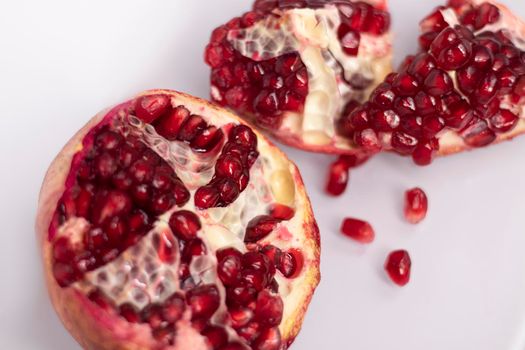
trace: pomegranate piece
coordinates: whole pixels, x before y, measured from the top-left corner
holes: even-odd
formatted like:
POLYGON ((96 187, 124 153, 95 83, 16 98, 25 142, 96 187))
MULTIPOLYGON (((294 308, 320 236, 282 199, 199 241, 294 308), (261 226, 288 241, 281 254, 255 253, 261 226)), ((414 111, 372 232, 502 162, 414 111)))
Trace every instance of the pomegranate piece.
POLYGON ((346 218, 343 222, 341 228, 341 232, 346 236, 361 243, 367 244, 373 242, 375 238, 375 232, 371 225, 367 222, 357 219, 350 218, 346 218))
POLYGON ((339 121, 357 103, 364 102, 370 91, 391 69, 391 51, 390 18, 385 1, 340 1, 336 0, 318 1, 258 1, 253 4, 253 10, 214 30, 204 54, 205 61, 211 68, 211 96, 216 103, 227 106, 265 129, 280 141, 295 147, 318 152, 345 154, 357 153, 353 144, 344 137, 344 130, 339 121), (338 45, 338 50, 328 49, 328 38, 337 38, 335 43, 331 40, 329 45, 338 45), (360 67, 348 69, 350 60, 357 63, 360 67), (332 24, 337 18, 337 25, 332 24))
POLYGON ((404 214, 407 221, 413 224, 416 224, 424 220, 427 214, 428 206, 428 200, 425 192, 420 188, 414 188, 405 192, 405 201, 404 214))
POLYGON ((398 250, 389 254, 386 260, 384 268, 390 278, 396 285, 400 286, 404 286, 408 284, 410 280, 411 268, 412 263, 409 254, 406 250, 398 250))
POLYGON ((525 24, 510 12, 506 7, 492 1, 450 1, 446 6, 440 6, 420 23, 423 33, 420 38, 421 52, 415 56, 408 56, 398 71, 389 75, 371 94, 369 101, 361 105, 353 104, 340 121, 345 136, 365 153, 373 149, 392 150, 402 155, 411 156, 417 165, 429 165, 436 155, 446 155, 470 148, 478 148, 511 138, 525 131, 523 110, 525 90, 521 88, 525 69, 525 52, 521 50, 525 24))
MULTIPOLYGON (((53 163, 44 182, 37 221, 50 296, 62 321, 83 347, 97 349, 134 348, 153 349, 176 348, 209 349, 281 349, 288 346, 296 337, 308 303, 319 281, 319 234, 299 172, 277 148, 234 115, 216 106, 181 93, 163 90, 145 93, 95 117, 68 144, 53 163)), ((290 60, 280 64, 278 70, 283 72, 292 69, 297 62, 290 60)), ((279 84, 278 79, 267 84, 279 84)), ((246 15, 245 21, 254 20, 246 15)))

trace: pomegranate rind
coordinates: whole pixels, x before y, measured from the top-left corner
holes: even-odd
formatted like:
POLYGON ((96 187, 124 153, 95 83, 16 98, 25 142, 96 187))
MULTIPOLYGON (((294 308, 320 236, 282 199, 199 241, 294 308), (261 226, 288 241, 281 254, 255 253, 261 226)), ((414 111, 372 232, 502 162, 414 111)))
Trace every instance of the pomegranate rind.
MULTIPOLYGON (((74 155, 82 149, 82 141, 89 131, 106 118, 112 118, 120 110, 134 100, 132 100, 101 112, 91 119, 66 145, 52 163, 45 177, 40 194, 36 222, 36 232, 41 248, 46 283, 52 304, 65 327, 84 349, 126 349, 130 350, 141 349, 208 350, 208 346, 201 335, 188 324, 177 331, 177 339, 184 339, 171 346, 162 346, 153 338, 149 325, 128 323, 113 310, 106 311, 89 300, 84 294, 73 288, 61 288, 57 283, 52 271, 52 247, 48 238, 51 219, 58 202, 65 189, 65 184, 74 155)), ((283 320, 279 326, 284 344, 291 344, 299 332, 309 303, 320 280, 320 240, 319 231, 303 181, 298 169, 282 152, 259 132, 253 128, 259 142, 259 149, 261 153, 288 165, 295 187, 295 202, 297 206, 296 215, 301 215, 303 232, 295 237, 307 261, 302 278, 295 281, 294 293, 284 297, 285 307, 283 320)), ((224 116, 234 122, 248 125, 241 118, 209 102, 180 92, 168 90, 150 90, 142 93, 135 97, 159 94, 166 94, 188 106, 203 113, 210 113, 224 116)))
MULTIPOLYGON (((515 37, 525 37, 525 21, 518 17, 506 6, 497 2, 482 0, 465 0, 465 4, 479 5, 483 3, 489 3, 495 5, 500 11, 502 20, 506 22, 506 29, 513 33, 515 37)), ((440 148, 436 155, 440 156, 444 156, 456 154, 461 152, 474 150, 479 148, 472 147, 465 143, 463 139, 456 132, 449 131, 440 136, 440 148)), ((525 108, 523 107, 519 116, 520 118, 515 128, 509 132, 498 134, 496 139, 490 145, 494 145, 505 141, 509 141, 525 133, 525 108)))

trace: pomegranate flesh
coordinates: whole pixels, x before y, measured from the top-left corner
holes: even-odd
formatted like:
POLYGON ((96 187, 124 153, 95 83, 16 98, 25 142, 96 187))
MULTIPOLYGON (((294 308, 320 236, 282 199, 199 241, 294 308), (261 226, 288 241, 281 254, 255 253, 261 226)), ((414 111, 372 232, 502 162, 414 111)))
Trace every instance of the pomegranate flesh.
POLYGON ((345 117, 343 123, 348 126, 348 134, 356 146, 365 150, 380 148, 397 152, 402 155, 411 156, 417 165, 429 165, 436 155, 445 155, 469 149, 482 147, 515 137, 525 131, 525 24, 504 6, 491 1, 473 0, 453 0, 448 5, 439 7, 421 22, 423 33, 420 38, 421 51, 416 55, 407 57, 398 72, 390 74, 372 93, 369 101, 355 109, 345 117))
POLYGON ((391 50, 390 19, 385 0, 352 1, 348 0, 306 0, 296 1, 274 0, 256 0, 251 11, 230 21, 214 30, 205 52, 205 60, 211 68, 211 96, 216 103, 231 108, 263 128, 280 141, 292 146, 312 151, 338 154, 355 153, 353 146, 345 136, 346 128, 340 117, 349 112, 354 106, 368 98, 371 91, 391 70, 391 50))
POLYGON ((286 349, 297 335, 307 306, 319 281, 319 234, 298 169, 274 146, 233 114, 206 102, 178 92, 158 90, 145 93, 96 116, 69 142, 50 167, 41 192, 37 222, 38 235, 41 242, 47 283, 52 301, 65 326, 85 349, 286 349))

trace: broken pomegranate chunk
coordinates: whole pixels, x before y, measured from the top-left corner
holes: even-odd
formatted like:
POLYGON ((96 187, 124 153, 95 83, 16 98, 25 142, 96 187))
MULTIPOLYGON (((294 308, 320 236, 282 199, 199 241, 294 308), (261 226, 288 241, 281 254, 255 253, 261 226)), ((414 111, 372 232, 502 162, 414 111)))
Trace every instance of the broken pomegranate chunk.
POLYGON ((214 101, 232 109, 266 129, 281 141, 290 145, 309 150, 331 153, 354 153, 351 143, 344 137, 338 121, 353 105, 366 99, 373 87, 390 71, 391 57, 390 17, 384 1, 352 1, 348 0, 306 1, 278 1, 256 0, 251 11, 213 30, 204 57, 206 62, 211 68, 211 95, 214 101))
POLYGON ((406 250, 398 250, 389 254, 385 263, 384 267, 391 280, 396 284, 400 286, 404 286, 408 284, 410 280, 411 268, 412 263, 409 254, 406 250))
POLYGON ((173 91, 151 91, 95 117, 71 140, 51 166, 43 186, 37 221, 51 298, 61 319, 83 347, 96 349, 134 348, 153 349, 173 347, 200 350, 219 349, 281 349, 289 345, 296 336, 307 305, 319 279, 319 238, 317 228, 300 175, 292 163, 262 136, 230 113, 204 101, 173 91), (293 312, 285 315, 284 308, 293 312))
POLYGON ((428 206, 428 200, 425 192, 420 188, 414 188, 405 192, 405 201, 404 214, 407 221, 413 224, 416 224, 424 220, 427 214, 428 206))
POLYGON ((525 78, 525 53, 522 49, 523 35, 525 24, 505 7, 491 1, 483 2, 462 1, 439 7, 421 22, 423 33, 420 38, 421 50, 417 55, 408 57, 398 71, 389 75, 372 93, 369 101, 360 106, 354 105, 340 122, 347 136, 366 153, 373 147, 379 147, 412 157, 417 165, 429 165, 435 156, 458 152, 464 149, 482 147, 511 138, 525 131, 523 109, 525 94, 519 82, 525 78))
POLYGON ((341 232, 348 237, 349 237, 358 242, 366 244, 374 242, 375 236, 375 232, 371 225, 367 222, 357 219, 350 218, 346 218, 343 222, 341 228, 341 232))

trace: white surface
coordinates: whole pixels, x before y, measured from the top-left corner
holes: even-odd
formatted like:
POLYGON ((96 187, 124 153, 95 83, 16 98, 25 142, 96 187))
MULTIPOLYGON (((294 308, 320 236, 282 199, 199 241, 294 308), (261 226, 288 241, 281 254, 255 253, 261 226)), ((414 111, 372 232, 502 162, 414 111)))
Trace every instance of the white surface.
MULTIPOLYGON (((337 201, 324 195, 325 169, 331 158, 286 149, 302 170, 314 205, 323 240, 322 283, 314 299, 302 331, 293 349, 420 350, 520 350, 525 348, 525 205, 522 199, 525 195, 525 139, 437 161, 431 168, 415 168, 409 161, 392 155, 380 156, 352 174, 350 191, 337 201), (394 248, 406 248, 411 252, 414 264, 412 284, 403 289, 393 287, 384 276, 382 266, 386 254, 394 248), (403 190, 419 184, 428 192, 431 207, 428 220, 416 227, 404 223, 401 215, 403 190), (377 241, 368 248, 359 246, 338 234, 339 223, 346 214, 369 219, 377 230, 377 241)), ((49 304, 43 283, 33 227, 39 186, 49 163, 71 135, 99 110, 145 89, 157 87, 174 88, 207 97, 208 70, 202 61, 202 52, 212 28, 247 9, 249 0, 66 1, 4 1, 0 13, 0 117, 2 134, 0 142, 0 349, 45 350, 79 349, 62 327, 49 304)), ((392 0, 397 58, 416 47, 417 21, 439 1, 392 0)), ((508 5, 525 17, 525 5, 521 1, 507 0, 508 5)))

